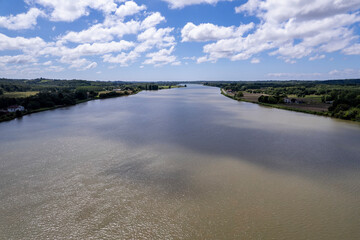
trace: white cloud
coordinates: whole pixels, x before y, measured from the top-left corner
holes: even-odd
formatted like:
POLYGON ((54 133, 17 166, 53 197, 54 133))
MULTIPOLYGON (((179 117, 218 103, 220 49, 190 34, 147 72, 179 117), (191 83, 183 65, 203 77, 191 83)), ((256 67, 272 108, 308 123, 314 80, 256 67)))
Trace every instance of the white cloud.
POLYGON ((26 0, 30 5, 35 3, 41 5, 52 11, 49 18, 53 21, 62 21, 71 22, 83 16, 89 15, 89 9, 94 9, 99 10, 105 13, 113 12, 117 10, 117 4, 112 0, 95 0, 97 1, 89 0, 75 0, 77 1, 71 0, 26 0))
POLYGON ((92 63, 91 62, 84 58, 71 58, 64 56, 62 57, 61 57, 59 61, 62 63, 70 64, 69 68, 74 68, 79 69, 83 68, 88 65, 92 63))
POLYGON ((175 38, 169 34, 173 31, 173 28, 163 28, 157 29, 153 27, 154 28, 150 28, 138 35, 137 39, 141 42, 135 49, 135 51, 140 52, 144 52, 149 50, 154 47, 161 48, 167 47, 175 45, 175 38))
POLYGON ((352 28, 353 24, 360 22, 359 10, 360 6, 360 0, 354 0, 349 1, 341 0, 302 0, 304 1, 292 0, 283 1, 277 0, 250 0, 235 9, 236 13, 243 13, 256 16, 261 21, 256 26, 254 31, 244 36, 239 36, 231 35, 231 28, 212 25, 203 25, 195 26, 188 23, 183 30, 184 32, 183 41, 192 41, 215 40, 217 42, 204 45, 203 51, 207 55, 198 59, 198 62, 210 61, 215 62, 220 58, 227 58, 231 60, 243 60, 251 58, 254 54, 271 51, 270 55, 276 56, 282 59, 286 62, 293 63, 298 59, 310 56, 316 53, 321 57, 325 53, 340 51, 346 54, 359 54, 357 41, 358 37, 352 28))
POLYGON ((35 53, 41 49, 49 45, 44 41, 44 40, 39 37, 31 38, 18 37, 12 38, 0 33, 0 51, 7 50, 19 50, 28 53, 37 54, 35 53))
POLYGON ((45 16, 44 12, 36 8, 32 8, 26 13, 22 13, 15 16, 11 15, 7 17, 1 16, 0 17, 0 27, 6 28, 10 30, 14 30, 27 29, 34 27, 37 23, 37 18, 40 16, 45 16))
POLYGON ((308 73, 294 72, 269 73, 266 76, 267 79, 277 79, 275 80, 285 79, 287 80, 292 79, 297 80, 295 79, 320 80, 326 79, 351 78, 358 78, 360 74, 360 69, 352 69, 348 68, 350 69, 343 69, 339 70, 335 69, 328 72, 312 72, 308 73))
POLYGON ((269 76, 267 77, 278 79, 317 79, 325 75, 321 73, 270 73, 266 75, 269 76))
POLYGON ((76 56, 84 56, 101 55, 107 53, 114 52, 118 52, 129 49, 130 48, 134 46, 134 43, 122 40, 118 42, 99 43, 87 44, 78 45, 77 47, 73 48, 64 48, 60 49, 62 55, 67 54, 67 55, 76 56))
POLYGON ((345 53, 347 55, 360 55, 360 44, 358 43, 356 44, 355 44, 347 48, 343 49, 343 53, 345 53))
POLYGON ((289 19, 296 18, 296 21, 306 21, 316 19, 323 19, 359 9, 360 7, 360 2, 357 0, 303 0, 267 0, 263 1, 257 0, 250 0, 244 4, 234 9, 238 13, 245 12, 251 15, 256 15, 260 18, 272 23, 280 23, 288 21, 289 19))
MULTIPOLYGON (((168 63, 176 65, 180 63, 175 56, 167 55, 167 60, 161 60, 160 54, 165 54, 176 45, 175 37, 172 36, 173 28, 157 28, 157 25, 167 20, 158 12, 145 12, 146 6, 137 4, 133 1, 114 0, 108 0, 92 1, 88 0, 70 1, 66 0, 62 1, 58 0, 26 0, 28 4, 34 6, 42 6, 49 12, 50 20, 55 21, 72 21, 80 17, 88 14, 91 9, 102 11, 104 15, 104 22, 92 21, 92 24, 88 28, 78 32, 72 31, 56 37, 54 41, 47 42, 39 37, 32 38, 18 37, 10 37, 0 33, 0 51, 19 51, 23 55, 2 57, 2 66, 15 62, 28 61, 39 66, 45 66, 49 70, 56 62, 67 64, 71 68, 78 70, 88 70, 97 67, 97 63, 90 57, 97 56, 104 62, 120 64, 122 66, 127 66, 135 62, 141 57, 145 55, 156 65, 162 65, 168 63), (32 61, 39 57, 45 57, 48 61, 41 63, 32 61), (126 41, 122 39, 126 35, 131 35, 132 41, 126 41), (130 16, 138 14, 131 19, 125 21, 126 16, 130 16), (146 55, 148 51, 153 51, 152 55, 146 55)), ((63 69, 64 68, 54 66, 54 71, 63 69)))
POLYGON ((243 12, 247 12, 251 15, 253 15, 257 12, 259 8, 262 3, 261 0, 248 0, 246 3, 240 6, 235 8, 235 12, 238 13, 243 12))
POLYGON ((0 56, 0 64, 22 64, 33 63, 37 61, 34 57, 27 55, 17 55, 13 56, 0 56))
POLYGON ((95 62, 93 62, 91 63, 84 68, 84 70, 86 70, 96 68, 98 64, 95 62))
POLYGON ((64 68, 60 66, 50 66, 47 68, 45 68, 45 71, 52 72, 60 72, 64 70, 64 68))
POLYGON ((190 57, 183 57, 184 60, 191 60, 195 61, 196 59, 196 57, 194 56, 190 57))
POLYGON ((310 61, 319 60, 319 59, 323 59, 327 56, 323 55, 325 54, 321 55, 316 54, 315 56, 309 58, 310 61))
POLYGON ((188 42, 192 41, 201 42, 217 40, 242 36, 246 32, 253 28, 254 24, 252 23, 244 25, 241 25, 238 27, 231 26, 229 27, 218 26, 210 23, 201 24, 197 26, 190 22, 185 25, 181 31, 182 39, 183 42, 188 42))
POLYGON ((124 67, 136 61, 140 57, 142 53, 146 52, 154 48, 163 49, 161 48, 172 47, 176 44, 174 37, 170 35, 174 28, 162 28, 156 29, 155 27, 151 27, 138 35, 137 38, 138 42, 132 51, 128 53, 123 52, 115 56, 108 54, 104 55, 103 58, 104 62, 117 63, 124 67))
POLYGON ((67 41, 79 43, 104 42, 113 40, 115 36, 121 38, 127 34, 136 34, 140 29, 140 23, 132 20, 125 23, 123 22, 117 22, 113 24, 107 26, 104 24, 96 24, 87 29, 80 32, 69 32, 64 36, 59 39, 63 41, 67 41))
POLYGON ((260 63, 260 59, 256 58, 253 58, 251 61, 252 64, 256 64, 260 63))
POLYGON ((233 1, 231 0, 161 0, 167 2, 170 6, 170 7, 174 9, 175 8, 182 8, 186 6, 200 4, 210 4, 214 5, 219 2, 224 1, 233 1))
POLYGON ((144 19, 142 23, 141 22, 141 27, 144 29, 151 28, 155 26, 164 21, 165 21, 165 18, 158 12, 154 12, 156 13, 153 13, 144 19))
POLYGON ((107 16, 103 23, 96 24, 85 30, 78 32, 70 32, 65 35, 58 40, 62 41, 66 41, 78 43, 82 43, 103 42, 112 41, 116 37, 121 39, 124 35, 137 34, 141 30, 155 27, 156 25, 165 20, 165 19, 159 12, 155 12, 145 18, 142 22, 138 21, 132 20, 125 22, 123 20, 113 16, 107 16))
POLYGON ((53 46, 45 48, 38 54, 44 55, 48 54, 54 56, 60 57, 60 62, 63 63, 70 64, 70 68, 76 68, 82 70, 87 70, 97 66, 94 64, 87 60, 84 56, 90 56, 101 55, 109 53, 120 52, 128 49, 134 46, 134 43, 122 40, 119 42, 100 43, 86 44, 79 45, 74 48, 70 48, 63 46, 53 46))
POLYGON ((104 62, 113 63, 117 63, 121 65, 119 66, 125 67, 132 63, 139 57, 140 57, 140 54, 134 51, 130 51, 132 52, 126 53, 122 52, 116 56, 112 56, 111 54, 104 55, 103 58, 104 62))
POLYGON ((335 69, 329 72, 329 76, 330 75, 335 78, 359 78, 360 74, 360 70, 359 69, 355 69, 347 68, 348 69, 343 69, 339 70, 335 69))
POLYGON ((91 9, 97 10, 103 12, 105 16, 109 15, 114 14, 119 18, 123 19, 127 16, 133 15, 141 11, 146 9, 146 5, 137 5, 137 3, 133 1, 111 0, 75 0, 77 1, 69 0, 25 0, 30 5, 36 4, 40 5, 46 9, 51 12, 50 15, 50 20, 55 21, 61 21, 70 22, 74 21, 83 16, 88 16, 91 9), (118 6, 118 2, 124 3, 118 6))
POLYGON ((146 6, 144 5, 138 6, 135 2, 131 1, 128 1, 124 4, 120 6, 119 6, 115 13, 118 16, 122 18, 133 15, 141 11, 146 9, 146 6))
POLYGON ((181 63, 178 61, 176 61, 176 56, 172 55, 172 54, 174 50, 174 46, 170 47, 172 48, 166 49, 162 49, 157 52, 147 54, 146 57, 149 59, 147 59, 142 63, 145 64, 152 64, 156 66, 161 66, 167 64, 171 64, 178 65, 181 63))
POLYGON ((202 56, 204 57, 200 57, 197 59, 197 63, 202 63, 206 62, 211 61, 207 56, 202 56))

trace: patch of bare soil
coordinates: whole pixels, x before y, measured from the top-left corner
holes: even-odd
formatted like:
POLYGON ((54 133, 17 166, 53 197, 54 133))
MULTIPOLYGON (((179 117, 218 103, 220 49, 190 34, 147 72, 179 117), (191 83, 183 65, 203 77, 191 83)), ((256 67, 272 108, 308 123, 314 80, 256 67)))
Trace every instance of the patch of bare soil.
POLYGON ((310 104, 306 104, 307 103, 303 104, 276 104, 280 106, 288 107, 296 109, 306 110, 320 112, 327 112, 329 107, 331 106, 330 104, 320 103, 310 104))

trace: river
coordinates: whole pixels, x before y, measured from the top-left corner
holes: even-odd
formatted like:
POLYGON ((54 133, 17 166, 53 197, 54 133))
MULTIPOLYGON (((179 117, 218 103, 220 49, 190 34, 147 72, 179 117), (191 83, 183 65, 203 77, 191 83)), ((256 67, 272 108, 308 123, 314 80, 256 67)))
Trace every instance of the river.
POLYGON ((187 88, 143 92, 132 96, 86 102, 75 106, 28 115, 23 118, 0 124, 0 239, 251 239, 360 239, 360 125, 356 123, 260 106, 255 104, 234 101, 221 95, 219 89, 189 84, 187 88))

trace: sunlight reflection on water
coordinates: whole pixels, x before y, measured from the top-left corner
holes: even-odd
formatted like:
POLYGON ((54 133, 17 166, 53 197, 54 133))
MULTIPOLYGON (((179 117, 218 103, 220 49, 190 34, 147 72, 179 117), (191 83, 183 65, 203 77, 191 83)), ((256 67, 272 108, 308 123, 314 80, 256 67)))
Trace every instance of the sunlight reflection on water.
POLYGON ((237 102, 222 96, 217 88, 188 85, 188 88, 165 90, 154 92, 142 92, 134 96, 94 101, 67 108, 30 115, 22 119, 0 124, 0 227, 0 238, 12 239, 258 239, 360 239, 359 213, 360 209, 359 193, 360 185, 359 163, 360 149, 360 125, 327 118, 263 107, 253 104, 237 102))

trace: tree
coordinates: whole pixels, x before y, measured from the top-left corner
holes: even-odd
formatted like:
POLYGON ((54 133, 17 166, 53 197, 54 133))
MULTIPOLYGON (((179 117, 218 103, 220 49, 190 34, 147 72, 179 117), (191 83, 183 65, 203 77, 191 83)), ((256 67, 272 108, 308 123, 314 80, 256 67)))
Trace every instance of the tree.
POLYGON ((75 98, 81 100, 87 99, 87 92, 85 91, 77 90, 75 93, 75 98))
POLYGON ((238 91, 235 96, 236 98, 240 98, 244 96, 243 92, 242 91, 238 91))
POLYGON ((18 117, 22 117, 22 112, 17 110, 15 113, 15 115, 18 119, 18 117))

